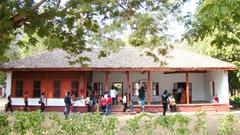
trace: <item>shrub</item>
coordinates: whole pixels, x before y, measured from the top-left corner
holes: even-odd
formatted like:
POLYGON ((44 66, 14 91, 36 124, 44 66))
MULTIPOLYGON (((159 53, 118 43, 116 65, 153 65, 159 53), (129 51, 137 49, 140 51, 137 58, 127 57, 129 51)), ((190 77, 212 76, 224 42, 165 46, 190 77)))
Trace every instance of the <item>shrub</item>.
POLYGON ((232 96, 230 99, 233 106, 234 107, 240 107, 240 96, 232 96))
POLYGON ((207 130, 206 132, 207 128, 206 113, 207 112, 200 111, 202 112, 197 112, 196 115, 197 118, 195 122, 194 129, 195 133, 201 135, 207 135, 207 130))
POLYGON ((169 133, 173 134, 174 132, 174 126, 176 122, 176 120, 174 116, 170 115, 162 116, 163 115, 156 117, 154 120, 154 124, 155 126, 159 126, 163 128, 163 132, 165 132, 162 134, 171 134, 169 133))
POLYGON ((191 119, 189 117, 181 115, 182 114, 177 114, 174 116, 176 120, 177 123, 178 121, 178 128, 176 128, 176 134, 179 135, 189 135, 190 133, 189 126, 188 128, 189 124, 189 123, 191 119))
POLYGON ((220 122, 221 123, 219 128, 218 129, 218 134, 221 135, 234 135, 235 133, 234 123, 237 121, 234 120, 234 116, 231 114, 227 114, 224 116, 225 117, 221 119, 220 122))
POLYGON ((6 114, 0 114, 0 134, 2 135, 6 135, 10 134, 11 130, 11 126, 10 128, 8 120, 8 115, 6 114))

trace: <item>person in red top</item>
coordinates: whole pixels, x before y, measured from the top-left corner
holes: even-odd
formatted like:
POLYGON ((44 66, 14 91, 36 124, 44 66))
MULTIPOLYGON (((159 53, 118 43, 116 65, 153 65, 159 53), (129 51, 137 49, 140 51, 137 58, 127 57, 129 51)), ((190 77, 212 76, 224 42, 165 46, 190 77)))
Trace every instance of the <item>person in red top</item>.
POLYGON ((213 99, 213 103, 219 103, 219 99, 218 96, 214 96, 213 99))
POLYGON ((27 110, 28 106, 28 93, 27 90, 24 94, 24 100, 25 106, 24 107, 24 111, 27 112, 28 108, 27 110))
POLYGON ((111 110, 112 100, 111 96, 109 95, 107 100, 107 104, 106 115, 107 115, 111 114, 111 110))
POLYGON ((102 112, 103 113, 107 112, 106 111, 106 107, 107 101, 102 94, 100 101, 100 104, 102 112))

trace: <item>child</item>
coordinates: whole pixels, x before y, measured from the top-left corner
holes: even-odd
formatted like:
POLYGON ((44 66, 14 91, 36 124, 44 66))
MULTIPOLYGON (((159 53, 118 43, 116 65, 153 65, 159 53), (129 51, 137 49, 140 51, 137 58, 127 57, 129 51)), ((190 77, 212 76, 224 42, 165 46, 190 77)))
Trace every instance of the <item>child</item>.
POLYGON ((131 99, 129 104, 130 112, 134 111, 133 110, 133 104, 131 99))
POLYGON ((123 104, 123 112, 126 112, 127 106, 127 93, 124 94, 126 95, 124 95, 122 100, 123 104))
POLYGON ((91 108, 90 103, 91 102, 90 99, 89 95, 86 99, 87 111, 87 112, 91 112, 91 108))

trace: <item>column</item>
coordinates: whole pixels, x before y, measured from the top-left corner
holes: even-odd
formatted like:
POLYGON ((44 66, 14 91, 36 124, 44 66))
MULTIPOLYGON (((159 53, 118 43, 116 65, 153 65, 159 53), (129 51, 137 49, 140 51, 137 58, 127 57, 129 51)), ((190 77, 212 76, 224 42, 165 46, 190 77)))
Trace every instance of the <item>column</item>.
POLYGON ((84 72, 84 98, 86 98, 87 88, 87 75, 85 70, 84 72))
POLYGON ((105 89, 108 94, 109 83, 108 82, 108 71, 106 71, 105 74, 105 80, 106 84, 105 89))
POLYGON ((186 92, 187 100, 187 104, 189 104, 189 75, 187 71, 186 74, 186 92))
MULTIPOLYGON (((48 94, 49 90, 48 87, 49 89, 48 84, 48 71, 46 71, 46 78, 45 91, 44 90, 46 99, 46 106, 47 104, 48 99, 47 101, 48 98, 48 94)), ((53 91, 54 91, 54 90, 53 89, 53 91)))
POLYGON ((12 90, 11 91, 12 81, 12 72, 7 72, 7 76, 6 85, 6 92, 5 90, 6 94, 6 98, 10 95, 12 90))
POLYGON ((126 71, 127 76, 127 80, 126 83, 127 81, 126 86, 127 99, 127 103, 129 103, 130 96, 129 98, 130 94, 130 82, 129 75, 129 71, 126 71))
POLYGON ((151 93, 150 89, 151 85, 150 80, 150 71, 148 71, 148 80, 147 91, 148 101, 148 105, 150 105, 151 97, 151 93))

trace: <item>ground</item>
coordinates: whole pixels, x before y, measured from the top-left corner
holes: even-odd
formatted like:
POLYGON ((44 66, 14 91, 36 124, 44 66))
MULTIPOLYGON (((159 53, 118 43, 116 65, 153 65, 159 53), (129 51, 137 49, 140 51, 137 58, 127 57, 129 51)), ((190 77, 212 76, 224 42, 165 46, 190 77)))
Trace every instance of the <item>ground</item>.
MULTIPOLYGON (((232 112, 220 113, 207 113, 207 122, 208 130, 207 128, 208 134, 213 135, 217 135, 217 128, 220 124, 220 122, 219 120, 227 113, 231 113, 235 115, 233 116, 240 116, 240 111, 230 111, 232 112)), ((118 118, 119 122, 118 126, 118 130, 120 130, 126 122, 126 120, 127 120, 134 117, 135 116, 139 114, 132 115, 134 114, 126 114, 118 113, 116 114, 112 114, 114 115, 118 118)), ((4 106, 6 102, 5 99, 1 99, 0 97, 0 113, 4 113, 4 106)), ((187 115, 191 118, 194 119, 195 117, 195 113, 180 112, 183 113, 181 114, 187 115)), ((125 135, 126 133, 119 132, 116 134, 121 135, 125 135)), ((162 113, 153 113, 155 114, 150 114, 153 115, 162 115, 162 113)), ((154 135, 155 134, 159 135, 159 131, 154 131, 154 135)), ((168 112, 167 115, 175 115, 172 113, 168 112)), ((63 115, 64 114, 59 112, 59 115, 63 115)), ((162 130, 161 133, 163 134, 162 130)), ((238 127, 237 127, 235 128, 240 128, 238 127)), ((191 123, 190 125, 192 125, 191 123)))

